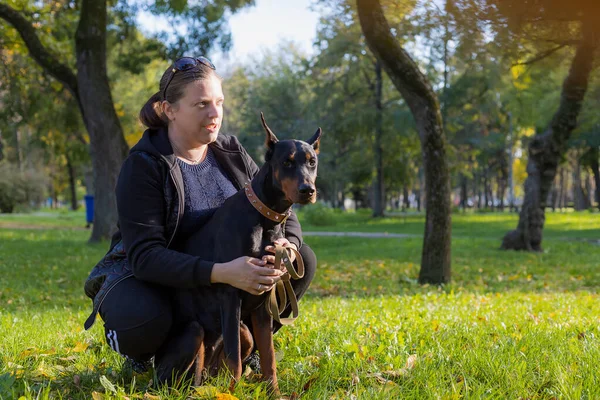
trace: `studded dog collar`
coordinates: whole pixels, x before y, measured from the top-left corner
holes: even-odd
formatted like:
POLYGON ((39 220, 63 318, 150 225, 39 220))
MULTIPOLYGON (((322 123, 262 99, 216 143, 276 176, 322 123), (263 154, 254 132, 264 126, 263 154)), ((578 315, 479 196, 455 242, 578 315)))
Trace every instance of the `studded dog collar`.
POLYGON ((249 181, 244 186, 244 190, 247 198, 254 208, 265 217, 275 222, 282 223, 290 216, 292 211, 290 207, 287 211, 283 213, 279 213, 274 211, 265 205, 256 195, 249 181))

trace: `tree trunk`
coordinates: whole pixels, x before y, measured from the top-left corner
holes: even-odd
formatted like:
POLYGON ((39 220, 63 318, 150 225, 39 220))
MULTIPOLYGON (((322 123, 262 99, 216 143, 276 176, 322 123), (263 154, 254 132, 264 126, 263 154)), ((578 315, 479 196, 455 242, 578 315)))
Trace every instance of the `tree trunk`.
POLYGON ((558 193, 559 193, 558 189, 559 181, 558 183, 560 172, 558 172, 553 182, 551 192, 551 203, 552 211, 555 212, 557 205, 558 197, 558 193))
POLYGON ((563 166, 560 170, 560 181, 559 186, 560 184, 559 193, 559 208, 561 212, 564 210, 565 206, 565 199, 566 185, 565 174, 566 172, 564 167, 563 166))
POLYGON ((484 200, 484 208, 487 209, 490 205, 488 193, 489 193, 488 189, 489 185, 488 178, 488 172, 487 168, 485 168, 483 174, 483 180, 484 200))
POLYGON ((403 207, 402 211, 408 210, 410 208, 409 195, 408 185, 405 183, 404 182, 403 189, 403 207))
POLYGON ((76 32, 77 76, 80 97, 86 124, 90 137, 90 153, 93 166, 95 187, 94 204, 94 223, 90 242, 108 239, 116 229, 117 216, 115 189, 121 165, 127 154, 128 148, 124 138, 120 122, 115 111, 106 71, 106 29, 107 19, 106 0, 83 0, 80 21, 76 32))
POLYGON ((375 118, 375 140, 374 149, 376 176, 374 187, 374 194, 373 217, 383 217, 385 208, 385 193, 383 171, 383 150, 382 146, 383 126, 382 86, 382 67, 381 63, 378 59, 375 63, 375 73, 376 77, 375 82, 375 107, 376 111, 375 118))
POLYGON ((591 168, 593 173, 595 188, 595 196, 596 206, 600 209, 600 167, 599 163, 600 153, 598 147, 594 147, 592 150, 591 168))
POLYGON ((21 131, 18 127, 15 131, 15 144, 16 148, 17 162, 18 168, 20 172, 23 172, 24 168, 23 155, 22 147, 20 138, 21 134, 20 133, 21 131))
POLYGON ((121 165, 127 154, 128 147, 124 139, 122 129, 114 108, 106 71, 106 27, 107 19, 106 0, 83 0, 81 4, 80 18, 75 38, 77 66, 77 76, 68 66, 61 63, 46 49, 37 36, 35 29, 30 22, 26 20, 20 12, 5 4, 0 3, 0 17, 12 24, 22 37, 32 56, 46 71, 63 84, 77 100, 90 138, 90 154, 92 161, 95 191, 94 212, 94 224, 90 242, 94 242, 104 239, 109 239, 116 228, 117 216, 115 191, 116 181, 121 165))
POLYGON ((528 176, 525 182, 524 189, 525 194, 517 228, 504 236, 501 249, 542 251, 542 237, 545 218, 545 210, 547 195, 555 175, 561 155, 565 153, 568 140, 577 123, 577 118, 580 112, 588 84, 589 76, 593 65, 594 55, 598 42, 594 31, 595 24, 587 20, 582 25, 583 38, 578 46, 568 74, 563 84, 560 105, 554 116, 548 128, 543 134, 535 136, 531 141, 528 148, 529 156, 527 167, 528 176))
POLYGON ((586 208, 585 195, 582 185, 581 178, 581 167, 580 158, 578 154, 574 157, 574 167, 572 176, 573 182, 573 195, 574 207, 575 211, 581 211, 586 208))
POLYGON ((361 26, 369 48, 382 63, 384 69, 408 105, 415 119, 420 138, 425 172, 426 219, 419 282, 437 284, 449 282, 451 275, 451 223, 450 180, 445 148, 446 144, 439 104, 436 96, 426 77, 392 34, 380 4, 378 0, 357 0, 357 8, 361 26))
POLYGON ((480 173, 476 170, 474 176, 474 186, 475 184, 474 190, 474 194, 477 198, 477 207, 476 205, 477 210, 481 209, 482 200, 481 187, 481 177, 480 173))
POLYGON ((585 196, 586 202, 586 209, 591 209, 592 206, 594 201, 593 198, 591 178, 591 176, 586 170, 585 185, 585 190, 586 198, 585 196))
POLYGON ((67 169, 69 177, 69 183, 71 199, 71 210, 75 211, 78 209, 78 205, 76 191, 76 178, 75 169, 72 164, 70 156, 67 151, 66 155, 67 165, 67 169))
POLYGON ((502 213, 504 210, 504 205, 505 185, 506 180, 502 177, 504 176, 498 176, 497 181, 498 188, 497 191, 497 197, 499 201, 499 209, 502 213))
POLYGON ((461 196, 460 205, 464 213, 466 211, 468 198, 467 178, 464 174, 460 174, 460 184, 461 196))
POLYGON ((509 136, 507 153, 508 155, 508 163, 507 170, 508 175, 509 203, 509 208, 512 213, 515 209, 515 202, 514 179, 514 139, 512 119, 512 113, 509 111, 507 114, 509 126, 509 136))

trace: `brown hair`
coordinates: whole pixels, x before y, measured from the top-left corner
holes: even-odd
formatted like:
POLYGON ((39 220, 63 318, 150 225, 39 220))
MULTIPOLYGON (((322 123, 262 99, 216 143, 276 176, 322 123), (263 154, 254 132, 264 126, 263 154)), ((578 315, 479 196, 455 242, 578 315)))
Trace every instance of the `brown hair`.
POLYGON ((200 63, 198 63, 195 67, 188 70, 173 72, 172 64, 163 74, 160 80, 159 91, 150 97, 140 111, 139 118, 143 125, 151 129, 164 128, 168 126, 168 118, 162 113, 161 104, 165 100, 172 104, 176 103, 184 96, 186 86, 193 82, 208 79, 211 75, 221 79, 214 70, 200 63), (172 78, 169 84, 164 99, 163 96, 164 88, 171 75, 172 78))

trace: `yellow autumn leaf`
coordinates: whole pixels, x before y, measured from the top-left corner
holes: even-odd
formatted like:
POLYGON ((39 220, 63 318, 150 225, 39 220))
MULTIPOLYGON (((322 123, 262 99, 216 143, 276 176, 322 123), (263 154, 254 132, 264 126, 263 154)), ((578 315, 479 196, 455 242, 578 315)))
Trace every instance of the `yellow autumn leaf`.
POLYGON ((195 394, 199 396, 201 397, 199 398, 207 398, 214 399, 219 393, 219 392, 216 387, 208 385, 197 387, 195 389, 195 394))
POLYGON ((104 400, 104 394, 99 392, 94 392, 96 391, 92 392, 92 396, 93 400, 104 400))
POLYGON ((74 348, 71 349, 71 351, 76 352, 84 352, 89 346, 89 344, 85 342, 77 342, 74 348))
POLYGON ((217 400, 239 400, 237 397, 226 393, 218 393, 216 397, 217 400))

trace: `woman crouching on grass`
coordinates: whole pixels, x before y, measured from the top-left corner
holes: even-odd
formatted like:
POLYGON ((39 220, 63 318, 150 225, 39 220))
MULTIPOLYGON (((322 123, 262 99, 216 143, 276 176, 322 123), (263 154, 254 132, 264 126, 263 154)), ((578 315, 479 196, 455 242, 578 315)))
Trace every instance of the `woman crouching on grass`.
MULTIPOLYGON (((269 255, 261 259, 242 257, 223 263, 216 263, 173 250, 183 243, 196 230, 209 220, 214 211, 256 174, 258 167, 235 137, 219 133, 222 122, 224 97, 220 77, 216 74, 214 65, 204 57, 194 58, 184 57, 179 59, 164 72, 159 84, 159 91, 148 100, 140 112, 140 119, 147 128, 140 140, 131 150, 121 169, 116 189, 119 224, 119 230, 114 236, 108 253, 91 272, 85 284, 86 294, 93 299, 94 311, 85 324, 86 330, 92 325, 98 311, 103 319, 107 343, 116 351, 128 358, 138 372, 144 371, 153 357, 159 383, 164 383, 191 366, 198 350, 197 338, 200 333, 194 325, 178 325, 173 323, 170 294, 178 289, 225 283, 255 295, 271 290, 283 272, 273 266, 275 256, 269 255), (176 354, 170 354, 166 348, 187 349, 176 354)), ((293 213, 285 224, 286 237, 279 240, 281 245, 298 249, 305 262, 305 278, 291 282, 299 300, 309 287, 316 270, 316 255, 302 240, 301 226, 293 213)), ((274 332, 281 326, 274 323, 274 332)), ((283 316, 292 313, 288 308, 283 316)))

